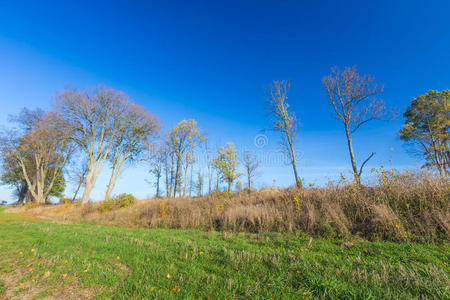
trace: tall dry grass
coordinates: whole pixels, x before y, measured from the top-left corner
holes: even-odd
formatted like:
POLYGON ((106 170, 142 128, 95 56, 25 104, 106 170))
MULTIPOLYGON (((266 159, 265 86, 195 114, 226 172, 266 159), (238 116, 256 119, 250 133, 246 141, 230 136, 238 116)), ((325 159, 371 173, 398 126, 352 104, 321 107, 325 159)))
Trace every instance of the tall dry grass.
POLYGON ((67 204, 29 208, 14 208, 9 210, 25 213, 60 222, 102 224, 136 227, 155 228, 159 227, 244 232, 274 232, 306 233, 316 236, 334 237, 356 235, 371 240, 385 240, 400 241, 404 240, 425 241, 450 240, 450 183, 449 179, 435 177, 429 174, 405 174, 399 175, 380 173, 379 183, 371 187, 359 187, 350 183, 330 184, 323 188, 284 189, 266 189, 249 193, 245 191, 228 197, 217 195, 195 198, 176 199, 156 198, 137 201, 130 207, 105 211, 100 203, 91 203, 81 206, 67 204))

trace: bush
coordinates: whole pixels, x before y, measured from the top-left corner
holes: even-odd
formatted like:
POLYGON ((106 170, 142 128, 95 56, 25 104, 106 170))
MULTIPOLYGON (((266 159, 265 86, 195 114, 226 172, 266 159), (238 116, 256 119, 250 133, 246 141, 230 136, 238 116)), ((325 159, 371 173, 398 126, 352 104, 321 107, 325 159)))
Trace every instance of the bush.
POLYGON ((62 198, 60 198, 59 202, 60 204, 64 204, 69 205, 67 204, 72 204, 74 203, 72 199, 64 197, 62 198))
POLYGON ((132 194, 122 193, 110 199, 100 202, 99 210, 103 212, 121 208, 125 208, 129 207, 134 204, 135 200, 135 198, 132 194))

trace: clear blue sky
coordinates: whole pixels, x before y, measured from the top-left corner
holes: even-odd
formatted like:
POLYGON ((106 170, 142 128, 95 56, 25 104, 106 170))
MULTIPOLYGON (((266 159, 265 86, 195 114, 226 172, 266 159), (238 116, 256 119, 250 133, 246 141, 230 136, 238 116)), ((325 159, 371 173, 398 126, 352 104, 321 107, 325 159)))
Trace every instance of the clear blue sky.
MULTIPOLYGON (((432 89, 441 90, 450 88, 450 1, 186 1, 0 1, 0 126, 7 126, 7 115, 17 113, 23 106, 49 108, 52 97, 67 84, 82 87, 104 84, 122 90, 159 117, 167 130, 182 119, 195 118, 201 128, 209 132, 214 146, 234 142, 238 149, 255 149, 263 156, 276 155, 278 139, 273 133, 268 134, 269 144, 261 150, 253 146, 254 136, 269 125, 264 110, 264 89, 273 79, 288 79, 292 81, 290 97, 291 105, 302 125, 296 147, 301 156, 300 173, 307 183, 325 183, 327 178, 336 179, 341 171, 349 175, 350 166, 342 126, 334 118, 321 85, 321 79, 334 64, 341 67, 357 65, 361 72, 373 74, 379 83, 385 83, 384 101, 402 111, 413 98, 432 89)), ((390 123, 374 123, 362 128, 355 137, 356 156, 359 163, 373 150, 378 153, 365 170, 369 176, 370 168, 391 162, 398 169, 418 167, 423 162, 407 153, 397 135, 403 119, 390 123)), ((144 165, 124 173, 114 192, 133 192, 139 197, 152 196, 153 190, 143 179, 151 179, 144 165)), ((266 162, 262 168, 262 175, 257 181, 258 185, 271 184, 274 178, 281 187, 293 183, 292 169, 278 162, 266 162)), ((101 199, 107 182, 102 178, 91 196, 97 200, 101 199)), ((4 187, 0 189, 0 198, 10 199, 11 191, 4 187)), ((103 176, 107 177, 109 169, 105 168, 103 176)))

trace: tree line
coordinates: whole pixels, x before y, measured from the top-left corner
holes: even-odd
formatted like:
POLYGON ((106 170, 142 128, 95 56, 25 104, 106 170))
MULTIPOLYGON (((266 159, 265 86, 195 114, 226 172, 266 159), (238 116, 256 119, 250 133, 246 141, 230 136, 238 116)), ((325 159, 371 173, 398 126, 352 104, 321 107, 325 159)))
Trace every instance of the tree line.
MULTIPOLYGON (((50 111, 24 109, 10 120, 17 125, 2 132, 0 148, 2 167, 0 178, 3 184, 13 186, 16 190, 19 203, 27 202, 46 203, 52 197, 62 197, 67 176, 76 183, 76 190, 72 200, 76 199, 79 189, 84 190, 79 201, 83 204, 88 202, 99 175, 107 164, 112 169, 105 193, 105 200, 110 198, 118 178, 128 167, 146 162, 155 179, 156 196, 176 197, 209 194, 220 189, 221 184, 225 183, 229 193, 239 176, 245 175, 247 188, 250 192, 261 162, 251 152, 246 152, 239 158, 234 144, 228 143, 212 154, 207 133, 202 131, 195 120, 183 120, 167 132, 161 132, 161 121, 144 107, 133 102, 123 93, 107 87, 97 87, 83 90, 69 89, 57 93, 50 111), (207 168, 195 170, 198 163, 198 153, 203 153, 207 168), (244 173, 239 173, 240 165, 244 167, 244 173), (208 182, 204 182, 204 172, 208 182)), ((348 67, 342 70, 335 68, 322 81, 330 106, 336 117, 342 124, 346 139, 354 182, 360 185, 363 168, 376 153, 371 153, 358 164, 354 149, 353 136, 361 126, 372 121, 392 121, 398 116, 395 110, 388 108, 382 98, 384 86, 376 83, 372 76, 359 74, 356 67, 348 67)), ((400 138, 408 144, 413 152, 420 155, 426 162, 425 167, 434 169, 442 176, 448 176, 450 167, 449 133, 450 121, 450 89, 441 92, 431 91, 414 99, 404 114, 405 123, 399 133, 400 138)), ((298 123, 295 114, 287 103, 291 82, 284 80, 272 82, 267 89, 266 100, 272 129, 280 134, 282 145, 292 167, 295 183, 298 188, 302 187, 294 145, 297 141, 298 123)), ((238 181, 239 190, 243 185, 238 181)))

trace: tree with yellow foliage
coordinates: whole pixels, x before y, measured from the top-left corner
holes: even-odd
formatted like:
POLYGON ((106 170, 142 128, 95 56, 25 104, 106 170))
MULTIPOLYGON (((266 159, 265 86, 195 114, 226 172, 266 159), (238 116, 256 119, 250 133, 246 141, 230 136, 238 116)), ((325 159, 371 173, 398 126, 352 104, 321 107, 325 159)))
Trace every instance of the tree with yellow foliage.
POLYGON ((231 192, 231 188, 234 180, 238 178, 241 174, 237 172, 237 168, 238 164, 237 156, 238 156, 233 143, 227 143, 226 147, 221 147, 218 152, 218 156, 214 160, 214 166, 218 171, 222 180, 227 182, 228 186, 228 192, 231 192))

